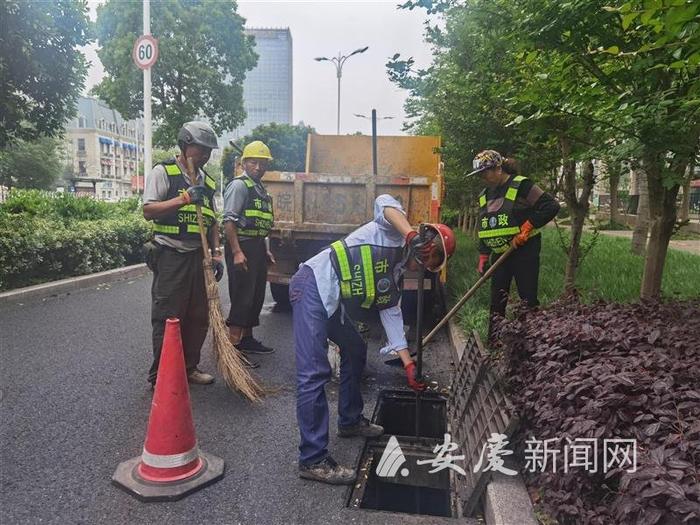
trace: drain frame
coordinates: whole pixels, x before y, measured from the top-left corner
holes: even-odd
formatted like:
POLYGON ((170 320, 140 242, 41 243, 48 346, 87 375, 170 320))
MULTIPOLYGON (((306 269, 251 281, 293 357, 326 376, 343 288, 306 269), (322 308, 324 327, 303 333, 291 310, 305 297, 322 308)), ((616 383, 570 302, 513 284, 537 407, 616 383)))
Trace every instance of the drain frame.
MULTIPOLYGON (((446 499, 446 509, 445 514, 417 513, 404 510, 386 509, 362 506, 367 490, 371 488, 370 478, 377 478, 371 469, 376 468, 376 459, 380 457, 390 438, 383 435, 381 438, 366 440, 357 462, 358 481, 349 488, 346 499, 346 510, 354 512, 373 513, 388 515, 402 515, 412 522, 417 523, 443 523, 464 522, 457 516, 458 506, 451 471, 445 471, 439 477, 444 487, 432 487, 408 483, 397 484, 390 482, 395 485, 403 485, 408 491, 412 487, 417 490, 424 489, 442 490, 446 499)), ((400 445, 404 456, 414 458, 433 458, 432 448, 437 441, 423 438, 402 437, 400 445)))
MULTIPOLYGON (((372 421, 377 424, 390 423, 384 435, 366 441, 356 461, 358 480, 349 489, 347 493, 346 506, 348 510, 396 515, 403 515, 417 522, 433 523, 442 522, 449 523, 457 521, 458 503, 451 468, 439 473, 429 474, 430 466, 416 466, 415 459, 433 459, 435 446, 442 443, 449 427, 447 419, 448 395, 430 392, 420 394, 420 402, 425 404, 420 417, 436 417, 441 420, 429 428, 428 435, 415 436, 415 404, 417 400, 417 394, 411 390, 397 389, 386 389, 379 393, 372 415, 372 421), (395 490, 402 485, 408 490, 413 486, 419 498, 443 498, 443 512, 418 514, 408 509, 396 510, 402 505, 395 505, 388 509, 377 508, 373 506, 362 506, 366 499, 368 490, 395 490), (385 480, 381 480, 374 471, 382 454, 392 438, 396 438, 409 466, 413 459, 412 475, 402 479, 398 471, 385 480), (403 411, 409 420, 396 432, 392 431, 392 423, 385 416, 387 408, 403 404, 409 404, 411 409, 403 411), (383 483, 390 483, 394 488, 386 487, 383 483), (431 493, 434 490, 441 490, 442 494, 431 493)), ((414 509, 420 513, 420 504, 414 509)))

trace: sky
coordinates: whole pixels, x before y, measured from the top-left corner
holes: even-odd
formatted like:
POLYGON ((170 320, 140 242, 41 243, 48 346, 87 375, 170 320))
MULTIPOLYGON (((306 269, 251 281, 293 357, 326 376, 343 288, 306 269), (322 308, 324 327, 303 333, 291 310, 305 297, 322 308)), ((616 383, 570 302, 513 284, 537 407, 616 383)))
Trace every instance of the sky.
MULTIPOLYGON (((372 107, 377 109, 378 117, 395 117, 378 121, 378 133, 384 135, 403 134, 401 128, 405 118, 403 106, 407 93, 388 81, 385 64, 397 51, 405 57, 413 56, 418 67, 426 67, 431 61, 430 49, 423 41, 425 11, 418 9, 411 11, 397 9, 398 0, 365 2, 329 0, 322 2, 280 0, 274 1, 238 0, 238 12, 247 19, 246 27, 290 28, 293 41, 293 123, 301 121, 316 128, 319 133, 333 135, 336 131, 337 81, 334 66, 328 62, 316 62, 313 57, 347 54, 358 48, 370 46, 365 53, 353 56, 345 63, 341 85, 341 133, 371 133, 371 121, 352 116, 356 113, 370 116, 372 107)), ((83 50, 91 64, 86 91, 99 82, 104 73, 94 44, 83 50)), ((98 0, 91 0, 89 4, 93 17, 98 0)))

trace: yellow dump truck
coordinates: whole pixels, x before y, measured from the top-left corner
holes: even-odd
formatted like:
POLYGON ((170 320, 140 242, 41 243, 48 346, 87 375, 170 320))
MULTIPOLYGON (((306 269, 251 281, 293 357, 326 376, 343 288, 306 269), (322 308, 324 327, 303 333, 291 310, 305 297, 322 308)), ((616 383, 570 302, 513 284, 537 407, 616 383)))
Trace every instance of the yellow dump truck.
MULTIPOLYGON (((444 189, 440 152, 440 136, 377 136, 377 176, 373 175, 372 140, 370 136, 343 136, 310 134, 307 139, 306 168, 305 173, 267 172, 262 180, 273 199, 275 218, 274 227, 270 235, 272 251, 278 263, 269 270, 268 277, 273 297, 279 303, 287 303, 288 283, 300 263, 311 257, 337 239, 341 238, 372 218, 374 199, 381 194, 390 194, 399 200, 408 214, 409 221, 416 226, 421 222, 439 222, 441 201, 444 189)), ((416 290, 416 280, 408 275, 404 285, 405 290, 416 290)), ((434 288, 434 282, 426 282, 426 288, 434 288)))

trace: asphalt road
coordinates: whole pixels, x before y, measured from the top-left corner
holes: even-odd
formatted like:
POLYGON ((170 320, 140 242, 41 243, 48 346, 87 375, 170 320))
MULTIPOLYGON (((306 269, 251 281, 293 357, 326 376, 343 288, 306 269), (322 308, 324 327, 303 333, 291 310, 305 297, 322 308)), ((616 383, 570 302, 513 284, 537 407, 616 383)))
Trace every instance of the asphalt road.
MULTIPOLYGON (((296 427, 294 385, 295 373, 290 312, 274 312, 269 294, 256 336, 276 349, 275 355, 261 357, 258 373, 265 384, 282 388, 257 408, 228 391, 220 379, 212 386, 192 386, 191 391, 196 432, 201 449, 225 459, 227 472, 221 481, 175 503, 142 503, 111 484, 111 476, 119 463, 141 453, 151 400, 145 377, 150 363, 150 273, 144 277, 0 309, 0 355, 3 361, 0 382, 0 521, 5 524, 26 523, 208 523, 215 524, 406 523, 406 515, 377 514, 345 509, 347 489, 302 480, 297 477, 298 431, 296 427)), ((403 386, 402 370, 385 366, 377 358, 378 339, 370 340, 368 374, 364 386, 366 416, 371 415, 380 386, 403 386)), ((334 384, 327 387, 331 410, 331 452, 338 462, 355 463, 363 445, 363 439, 338 439, 333 426, 338 395, 334 384)), ((201 368, 212 373, 215 369, 209 340, 205 343, 201 368)))

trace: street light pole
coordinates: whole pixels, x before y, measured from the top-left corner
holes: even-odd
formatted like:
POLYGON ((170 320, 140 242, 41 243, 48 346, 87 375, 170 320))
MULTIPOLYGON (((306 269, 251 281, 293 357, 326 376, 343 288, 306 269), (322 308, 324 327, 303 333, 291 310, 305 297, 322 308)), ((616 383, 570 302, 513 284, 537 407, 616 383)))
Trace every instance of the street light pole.
MULTIPOLYGON (((373 170, 373 174, 376 176, 378 172, 377 147, 377 114, 376 109, 372 109, 371 118, 361 114, 354 114, 355 117, 367 119, 370 118, 372 123, 372 152, 373 170)), ((393 119, 393 116, 387 116, 383 117, 380 117, 379 120, 384 120, 393 119)))
POLYGON ((372 109, 372 115, 371 119, 372 123, 372 145, 373 167, 373 174, 376 176, 378 172, 377 162, 377 114, 376 109, 372 109))
MULTIPOLYGON (((152 119, 151 96, 152 83, 151 80, 151 67, 143 69, 144 91, 144 191, 147 175, 152 166, 152 119)), ((143 0, 143 35, 150 35, 150 0, 143 0)))
POLYGON ((339 51, 338 60, 338 64, 341 64, 337 69, 337 135, 341 134, 340 133, 340 111, 341 89, 342 64, 340 61, 340 53, 339 51))
POLYGON ((342 67, 348 59, 354 55, 364 53, 369 48, 367 47, 357 49, 348 55, 347 56, 343 55, 339 52, 337 57, 330 58, 324 57, 317 57, 313 60, 320 61, 328 61, 333 63, 336 69, 337 81, 337 134, 340 135, 340 112, 341 90, 342 67))

